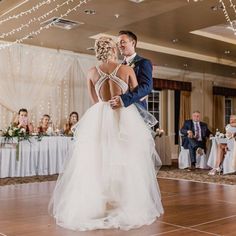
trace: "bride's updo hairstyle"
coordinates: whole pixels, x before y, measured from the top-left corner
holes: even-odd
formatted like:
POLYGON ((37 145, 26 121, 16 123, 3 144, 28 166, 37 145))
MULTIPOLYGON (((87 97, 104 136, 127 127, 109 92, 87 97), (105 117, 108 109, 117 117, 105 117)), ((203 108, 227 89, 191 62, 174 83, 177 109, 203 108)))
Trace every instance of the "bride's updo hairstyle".
POLYGON ((117 47, 113 39, 108 37, 101 37, 95 41, 95 49, 96 57, 99 61, 106 62, 111 58, 114 54, 113 48, 117 47))

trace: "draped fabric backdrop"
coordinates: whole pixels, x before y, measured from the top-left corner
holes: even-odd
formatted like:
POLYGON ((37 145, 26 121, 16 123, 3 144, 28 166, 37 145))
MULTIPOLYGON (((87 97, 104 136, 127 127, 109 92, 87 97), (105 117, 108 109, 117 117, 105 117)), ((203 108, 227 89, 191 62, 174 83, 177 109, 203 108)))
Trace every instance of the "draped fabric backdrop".
POLYGON ((29 116, 34 125, 37 126, 43 114, 49 114, 53 122, 58 128, 63 126, 64 122, 68 119, 69 113, 74 110, 78 112, 80 116, 89 108, 90 104, 89 98, 87 90, 86 76, 88 69, 96 64, 96 60, 94 56, 90 56, 81 54, 70 53, 66 51, 59 51, 51 49, 22 45, 16 45, 16 46, 0 50, 0 129, 6 128, 13 120, 20 108, 27 108, 29 112, 29 116))

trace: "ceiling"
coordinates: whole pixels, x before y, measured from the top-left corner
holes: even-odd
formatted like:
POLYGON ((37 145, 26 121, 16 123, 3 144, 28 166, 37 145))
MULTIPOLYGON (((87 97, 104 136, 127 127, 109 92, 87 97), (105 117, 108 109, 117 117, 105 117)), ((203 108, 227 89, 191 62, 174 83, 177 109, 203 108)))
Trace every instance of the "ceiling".
MULTIPOLYGON (((154 64, 162 66, 230 77, 236 78, 236 48, 235 46, 236 38, 231 30, 225 29, 226 21, 222 9, 212 10, 212 7, 219 6, 219 0, 199 0, 198 2, 183 0, 145 0, 141 3, 137 3, 126 0, 91 0, 82 4, 77 10, 72 12, 65 17, 67 19, 84 23, 76 28, 69 30, 53 27, 43 30, 31 39, 27 39, 22 43, 51 48, 60 49, 89 54, 95 54, 86 48, 93 47, 94 41, 91 37, 102 33, 115 36, 121 29, 127 29, 136 33, 140 43, 137 50, 140 54, 151 59, 154 64), (214 35, 210 37, 202 36, 203 29, 218 25, 222 26, 211 31, 219 35, 218 37, 214 35), (231 40, 221 41, 220 36, 225 32, 225 38, 231 37, 231 40), (84 12, 89 9, 96 10, 95 14, 89 15, 84 12), (190 33, 193 31, 199 32, 196 34, 190 33)), ((65 0, 51 0, 51 4, 45 4, 40 7, 31 13, 18 18, 7 21, 0 24, 0 34, 8 32, 52 10, 58 5, 64 4, 65 0)), ((48 1, 46 0, 2 0, 0 3, 0 21, 5 19, 12 15, 24 12, 36 5, 48 1)), ((40 22, 35 21, 26 28, 4 38, 3 40, 12 42, 23 37, 32 31, 36 31, 41 27, 40 22)), ((78 0, 68 0, 69 2, 47 16, 41 22, 56 16, 58 17, 74 7, 81 1, 78 0)), ((236 18, 233 8, 228 5, 229 0, 224 0, 226 6, 232 19, 236 18)))

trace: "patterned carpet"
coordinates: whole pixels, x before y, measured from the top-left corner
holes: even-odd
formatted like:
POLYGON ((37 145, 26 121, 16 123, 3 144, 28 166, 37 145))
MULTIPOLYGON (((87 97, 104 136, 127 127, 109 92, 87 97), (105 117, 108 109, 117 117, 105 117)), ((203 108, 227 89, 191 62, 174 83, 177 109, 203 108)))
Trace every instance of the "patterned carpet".
POLYGON ((236 183, 236 175, 234 174, 209 176, 208 174, 209 170, 207 170, 197 169, 193 171, 181 170, 176 167, 170 166, 172 167, 163 166, 160 170, 158 174, 158 178, 180 179, 182 179, 192 181, 207 183, 215 183, 220 184, 235 185, 236 183))
POLYGON ((7 185, 22 184, 27 183, 40 182, 49 181, 53 181, 57 179, 58 175, 50 175, 48 176, 38 176, 22 177, 14 177, 4 178, 0 178, 0 186, 7 185))
MULTIPOLYGON (((197 169, 194 171, 181 170, 174 166, 163 166, 160 170, 158 174, 158 178, 179 179, 181 179, 206 183, 215 183, 220 184, 235 185, 236 183, 236 176, 235 174, 229 175, 224 175, 208 176, 208 170, 203 170, 197 169)), ((4 178, 0 178, 0 186, 6 185, 27 183, 36 182, 53 181, 57 179, 58 175, 52 175, 48 176, 40 176, 24 177, 4 178)))

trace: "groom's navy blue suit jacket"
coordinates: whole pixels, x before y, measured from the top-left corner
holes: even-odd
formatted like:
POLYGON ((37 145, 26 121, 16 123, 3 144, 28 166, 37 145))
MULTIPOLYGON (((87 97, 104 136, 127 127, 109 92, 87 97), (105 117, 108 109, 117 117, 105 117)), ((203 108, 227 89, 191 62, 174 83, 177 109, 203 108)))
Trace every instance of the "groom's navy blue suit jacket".
POLYGON ((137 54, 131 63, 131 66, 134 65, 134 69, 137 79, 138 85, 133 91, 129 91, 121 96, 121 98, 123 102, 125 107, 127 107, 132 104, 134 103, 138 103, 139 104, 146 109, 147 109, 147 105, 146 100, 140 101, 140 99, 146 96, 151 92, 153 87, 152 70, 152 63, 147 59, 143 58, 138 55, 137 54))

